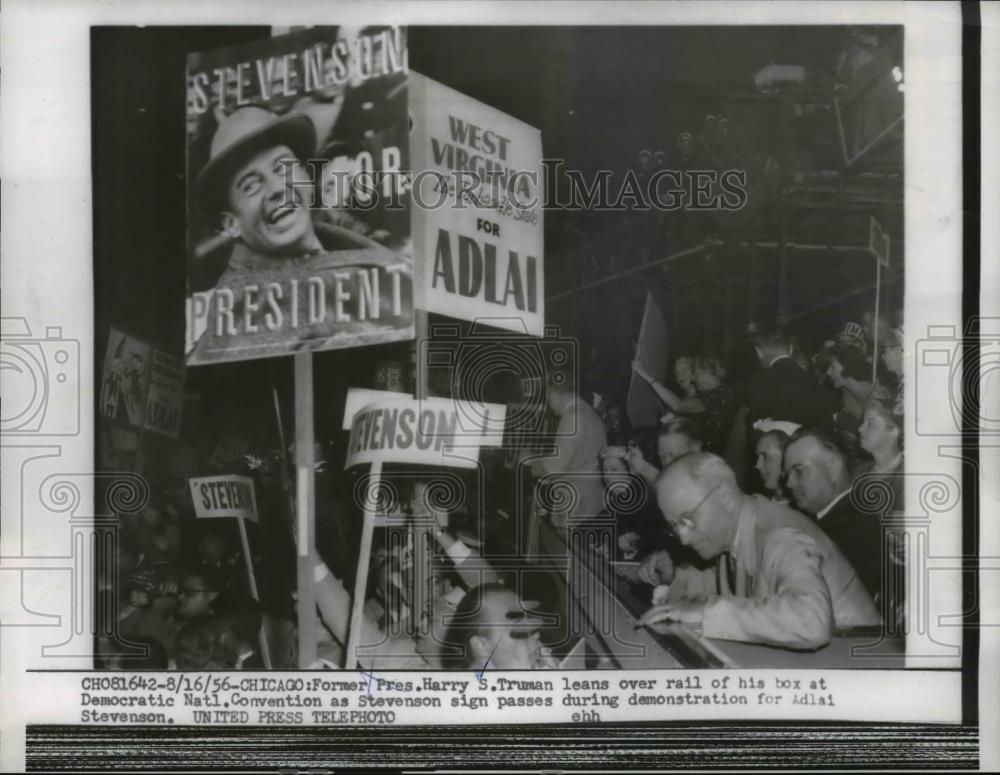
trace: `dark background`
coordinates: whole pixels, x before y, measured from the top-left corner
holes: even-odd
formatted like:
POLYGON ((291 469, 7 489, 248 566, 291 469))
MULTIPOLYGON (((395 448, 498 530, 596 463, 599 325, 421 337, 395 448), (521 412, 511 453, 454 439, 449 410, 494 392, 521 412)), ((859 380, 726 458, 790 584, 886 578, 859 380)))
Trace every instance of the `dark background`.
MULTIPOLYGON (((767 63, 802 63, 818 83, 830 81, 849 29, 845 27, 502 28, 411 27, 409 33, 409 67, 541 129, 545 155, 589 176, 599 169, 612 170, 614 180, 639 166, 640 152, 662 150, 668 166, 677 162, 676 137, 681 130, 700 134, 706 114, 739 116, 753 154, 769 153, 788 168, 794 164, 814 170, 831 165, 826 146, 835 141, 835 123, 821 119, 806 161, 786 159, 795 140, 784 134, 770 102, 748 111, 746 97, 756 97, 753 75, 767 63)), ((269 36, 266 27, 94 28, 92 38, 94 218, 97 352, 102 355, 108 326, 113 324, 176 354, 182 352, 185 224, 185 55, 269 36)), ((644 265, 712 235, 777 240, 777 214, 765 205, 749 228, 705 218, 668 222, 656 214, 546 211, 546 278, 547 318, 612 359, 636 331, 645 292, 650 289, 659 299, 678 350, 725 349, 739 341, 749 322, 768 324, 777 314, 778 255, 775 249, 727 248, 716 253, 644 269, 644 265), (571 290, 595 279, 605 281, 588 293, 571 290)), ((872 267, 866 253, 791 254, 786 275, 786 316, 814 340, 872 306, 872 267), (851 291, 849 298, 825 308, 811 309, 851 291)), ((830 207, 805 214, 788 239, 823 244, 865 241, 867 221, 843 225, 830 207)), ((877 208, 901 257, 901 180, 896 181, 877 208)), ((902 170, 900 142, 867 170, 902 170)), ((896 31, 880 27, 874 30, 884 42, 896 31)), ((898 269, 884 280, 888 289, 900 278, 898 269)), ((889 305, 901 303, 902 283, 889 305)))

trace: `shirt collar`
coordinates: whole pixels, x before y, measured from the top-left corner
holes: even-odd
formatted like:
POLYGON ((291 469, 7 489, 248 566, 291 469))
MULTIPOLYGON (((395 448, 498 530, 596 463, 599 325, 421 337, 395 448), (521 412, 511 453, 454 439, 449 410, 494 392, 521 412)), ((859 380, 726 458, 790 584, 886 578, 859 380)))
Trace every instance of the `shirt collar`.
POLYGON ((752 532, 753 528, 752 524, 756 519, 756 500, 752 497, 745 497, 744 502, 737 520, 737 527, 729 552, 734 557, 739 557, 739 550, 743 537, 748 531, 752 532))
POLYGON ((757 553, 756 549, 757 527, 761 495, 745 496, 738 518, 737 527, 729 553, 732 559, 730 568, 738 575, 730 577, 738 593, 742 589, 739 580, 741 573, 743 578, 757 576, 757 553))
POLYGON ((880 469, 874 466, 872 470, 878 473, 890 473, 902 468, 902 452, 900 452, 891 460, 888 466, 880 469))
POLYGON ((817 512, 816 517, 819 520, 826 516, 833 507, 841 500, 851 492, 850 487, 848 489, 840 493, 833 499, 821 510, 817 512))

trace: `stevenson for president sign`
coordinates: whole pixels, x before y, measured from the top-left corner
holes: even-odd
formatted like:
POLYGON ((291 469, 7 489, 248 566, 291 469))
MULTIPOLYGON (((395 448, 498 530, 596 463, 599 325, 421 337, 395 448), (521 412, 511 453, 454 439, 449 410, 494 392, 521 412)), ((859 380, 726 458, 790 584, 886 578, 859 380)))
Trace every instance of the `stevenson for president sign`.
POLYGON ((410 72, 409 97, 413 125, 410 140, 414 185, 413 233, 420 269, 415 291, 418 307, 465 320, 490 319, 490 324, 543 337, 544 317, 542 186, 542 149, 540 132, 514 118, 422 76, 410 72))
POLYGON ((318 27, 211 52, 191 54, 188 59, 188 278, 186 362, 191 365, 283 355, 294 351, 337 349, 413 338, 413 275, 408 192, 403 174, 409 165, 406 34, 403 28, 318 27))

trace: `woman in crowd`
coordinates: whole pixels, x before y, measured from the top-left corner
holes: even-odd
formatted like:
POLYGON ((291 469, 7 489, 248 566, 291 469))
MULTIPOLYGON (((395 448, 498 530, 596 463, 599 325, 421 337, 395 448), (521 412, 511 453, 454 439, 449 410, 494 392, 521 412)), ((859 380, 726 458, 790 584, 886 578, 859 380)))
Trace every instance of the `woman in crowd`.
POLYGON ((842 401, 842 411, 860 420, 864 407, 870 398, 873 389, 871 364, 867 361, 861 349, 853 347, 838 345, 830 350, 827 374, 835 388, 840 392, 842 401))
POLYGON ((634 360, 632 364, 633 370, 649 383, 657 395, 673 413, 681 415, 697 415, 702 439, 706 450, 720 455, 724 453, 738 406, 732 393, 723 383, 725 369, 720 358, 709 355, 695 357, 692 366, 692 382, 695 389, 695 394, 683 397, 672 391, 652 376, 639 360, 634 360))
POLYGON ((881 396, 884 391, 876 392, 876 387, 872 381, 872 366, 859 348, 839 345, 829 349, 827 375, 834 387, 839 391, 841 398, 841 408, 835 418, 835 425, 847 449, 851 450, 856 449, 858 441, 858 428, 861 423, 865 406, 873 397, 881 396))
POLYGON ((693 378, 694 358, 687 356, 681 356, 676 359, 674 365, 674 378, 682 396, 688 398, 694 397, 697 389, 693 378))
POLYGON ((888 372, 896 378, 896 387, 894 397, 894 412, 902 415, 903 407, 903 376, 904 372, 903 355, 903 335, 900 329, 893 328, 888 331, 879 354, 880 359, 888 372))
POLYGON ((902 507, 903 488, 901 475, 904 469, 902 442, 902 417, 889 403, 874 399, 867 404, 859 430, 860 446, 872 456, 872 461, 856 469, 856 476, 862 474, 878 474, 885 475, 885 480, 893 491, 894 501, 891 508, 898 510, 902 507))
MULTIPOLYGON (((861 447, 872 456, 872 460, 855 471, 854 496, 858 503, 884 505, 880 513, 873 514, 872 518, 885 520, 889 515, 902 513, 904 504, 904 465, 902 435, 902 415, 889 403, 873 399, 866 406, 859 432, 861 447), (891 500, 886 499, 886 494, 891 494, 891 500)), ((890 523, 882 523, 885 530, 885 554, 884 566, 889 578, 876 602, 888 627, 897 630, 903 626, 906 618, 905 595, 905 536, 898 527, 890 523)))
POLYGON ((761 434, 757 442, 755 451, 756 455, 755 468, 759 473, 764 488, 773 500, 777 503, 785 505, 789 502, 782 485, 782 467, 784 451, 790 437, 784 431, 777 429, 770 429, 761 434))

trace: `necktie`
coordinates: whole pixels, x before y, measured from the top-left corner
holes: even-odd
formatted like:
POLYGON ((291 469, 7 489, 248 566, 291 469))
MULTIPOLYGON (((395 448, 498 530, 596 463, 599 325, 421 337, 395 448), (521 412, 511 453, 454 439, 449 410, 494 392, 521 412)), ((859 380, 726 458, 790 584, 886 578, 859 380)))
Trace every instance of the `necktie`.
POLYGON ((732 554, 727 552, 723 555, 726 567, 726 578, 728 585, 728 593, 736 595, 736 580, 737 568, 736 561, 732 554))

